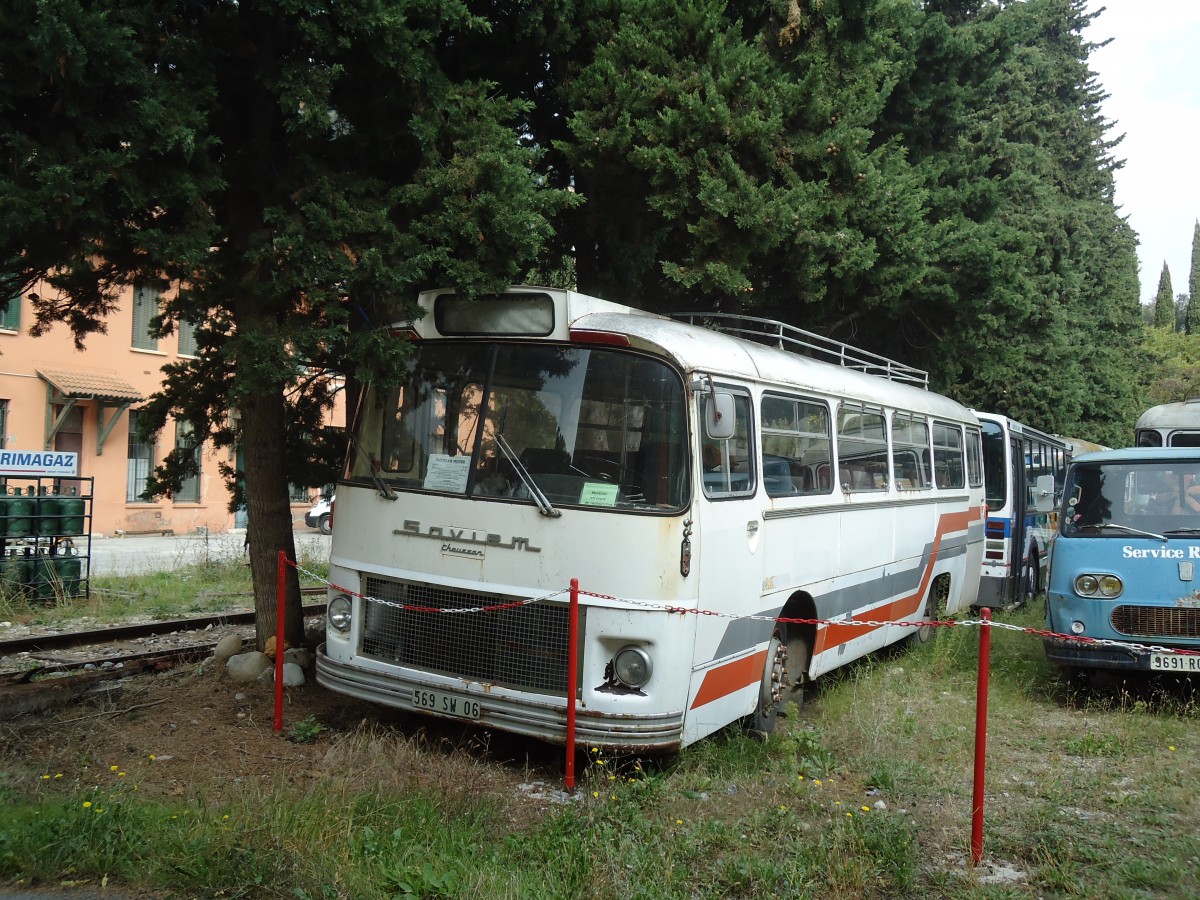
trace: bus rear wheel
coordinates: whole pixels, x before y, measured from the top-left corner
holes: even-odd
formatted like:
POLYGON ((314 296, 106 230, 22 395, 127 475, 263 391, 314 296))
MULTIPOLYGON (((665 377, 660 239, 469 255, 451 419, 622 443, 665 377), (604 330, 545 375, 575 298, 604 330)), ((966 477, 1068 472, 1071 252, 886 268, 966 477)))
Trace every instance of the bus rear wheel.
POLYGON ((948 603, 950 584, 948 576, 943 575, 936 579, 930 588, 926 603, 921 615, 922 621, 928 623, 917 627, 907 640, 914 644, 923 644, 928 643, 936 637, 937 627, 930 623, 940 620, 944 614, 948 603))

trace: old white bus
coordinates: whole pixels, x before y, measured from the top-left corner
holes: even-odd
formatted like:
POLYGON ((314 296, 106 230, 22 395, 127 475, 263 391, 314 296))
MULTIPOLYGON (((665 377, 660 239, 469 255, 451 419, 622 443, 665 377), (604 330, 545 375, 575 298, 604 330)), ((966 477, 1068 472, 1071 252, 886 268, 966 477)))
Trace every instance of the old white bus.
POLYGON ((969 409, 925 389, 926 374, 774 322, 740 317, 710 318, 707 328, 563 290, 516 286, 503 294, 466 301, 447 289, 421 294, 422 317, 391 329, 395 340, 414 344, 404 384, 365 386, 352 422, 352 443, 334 512, 326 638, 316 666, 319 684, 355 697, 562 743, 567 732, 568 584, 576 577, 584 592, 577 624, 576 743, 619 751, 673 751, 740 719, 764 732, 809 679, 902 639, 927 640, 933 629, 894 623, 930 621, 976 602, 982 553, 984 500, 979 424, 969 409))

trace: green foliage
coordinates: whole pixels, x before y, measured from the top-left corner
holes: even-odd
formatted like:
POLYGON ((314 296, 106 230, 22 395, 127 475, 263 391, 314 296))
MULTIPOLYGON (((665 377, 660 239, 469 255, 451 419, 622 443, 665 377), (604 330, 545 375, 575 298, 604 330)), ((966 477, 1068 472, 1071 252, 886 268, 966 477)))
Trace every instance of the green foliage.
POLYGON ((303 719, 293 722, 288 729, 288 739, 295 743, 313 743, 321 733, 325 731, 326 727, 317 721, 312 714, 303 719))
POLYGON ((1148 362, 1147 371, 1150 375, 1145 395, 1144 408, 1164 403, 1179 401, 1200 395, 1200 334, 1195 335, 1177 332, 1173 329, 1164 329, 1153 327, 1146 329, 1143 345, 1148 362))
POLYGON ((1176 324, 1175 299, 1173 294, 1171 278, 1168 265, 1164 262, 1160 277, 1154 305, 1154 324, 1156 328, 1175 330, 1176 324))
POLYGON ((1200 220, 1196 220, 1194 228, 1191 251, 1191 260, 1188 285, 1189 291, 1184 330, 1189 334, 1200 334, 1200 298, 1200 274, 1200 220))

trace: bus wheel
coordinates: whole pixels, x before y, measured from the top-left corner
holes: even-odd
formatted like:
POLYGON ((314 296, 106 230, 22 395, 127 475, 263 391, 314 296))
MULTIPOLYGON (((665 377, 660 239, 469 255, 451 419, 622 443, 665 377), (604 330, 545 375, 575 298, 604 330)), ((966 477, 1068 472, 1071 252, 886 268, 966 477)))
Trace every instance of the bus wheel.
MULTIPOLYGON (((949 579, 945 576, 941 576, 931 585, 925 606, 920 618, 925 622, 931 623, 940 619, 944 613, 949 596, 949 579)), ((908 640, 915 644, 927 644, 936 637, 937 627, 931 624, 925 624, 916 628, 908 640)))
POLYGON ((774 730, 783 699, 784 683, 786 677, 788 652, 777 629, 773 634, 767 650, 767 655, 756 708, 748 719, 748 731, 755 736, 764 738, 774 730))
POLYGON ((785 711, 793 702, 798 709, 803 707, 805 686, 808 682, 808 672, 812 654, 810 640, 802 634, 796 634, 790 628, 785 637, 785 644, 787 652, 787 660, 786 675, 780 708, 785 711))
POLYGON ((1031 553, 1028 566, 1025 573, 1024 582, 1024 597, 1021 598, 1018 605, 1022 606, 1040 592, 1040 570, 1039 559, 1036 553, 1031 553))

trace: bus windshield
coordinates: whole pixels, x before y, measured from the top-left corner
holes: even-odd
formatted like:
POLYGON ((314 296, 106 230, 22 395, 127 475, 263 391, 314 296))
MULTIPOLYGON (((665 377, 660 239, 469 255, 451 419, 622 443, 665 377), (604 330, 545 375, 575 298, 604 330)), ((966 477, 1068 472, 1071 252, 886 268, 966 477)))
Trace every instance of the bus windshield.
POLYGON ((1061 532, 1068 537, 1076 535, 1126 537, 1131 533, 1141 533, 1152 537, 1175 532, 1194 533, 1200 529, 1200 461, 1174 462, 1153 461, 1144 463, 1094 464, 1075 464, 1066 490, 1068 498, 1061 532))
POLYGON ((363 396, 347 467, 348 480, 386 483, 389 487, 543 503, 651 511, 682 509, 690 492, 684 392, 679 374, 661 361, 615 349, 539 344, 444 341, 418 344, 408 364, 408 379, 399 386, 368 386, 363 396))

